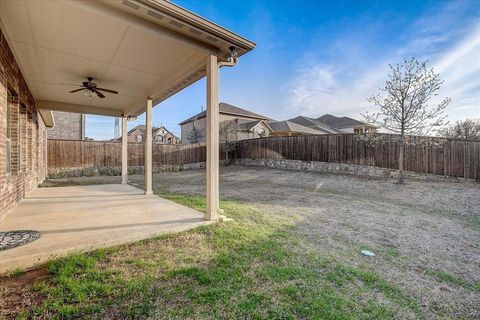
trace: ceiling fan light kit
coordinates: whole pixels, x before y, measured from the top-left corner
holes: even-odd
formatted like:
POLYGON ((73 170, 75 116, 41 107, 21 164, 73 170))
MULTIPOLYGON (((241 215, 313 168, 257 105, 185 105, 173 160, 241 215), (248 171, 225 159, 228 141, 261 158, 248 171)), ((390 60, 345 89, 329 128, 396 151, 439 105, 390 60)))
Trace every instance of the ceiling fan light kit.
MULTIPOLYGON (((99 88, 92 77, 87 77, 87 81, 81 82, 83 83, 79 86, 82 88, 69 91, 69 93, 74 93, 78 92, 83 91, 83 95, 87 96, 90 98, 96 96, 103 99, 105 96, 101 91, 113 94, 118 94, 118 91, 104 88, 99 88)), ((70 84, 68 85, 72 85, 74 84, 70 84)), ((73 86, 77 86, 79 85, 75 85, 73 86)))

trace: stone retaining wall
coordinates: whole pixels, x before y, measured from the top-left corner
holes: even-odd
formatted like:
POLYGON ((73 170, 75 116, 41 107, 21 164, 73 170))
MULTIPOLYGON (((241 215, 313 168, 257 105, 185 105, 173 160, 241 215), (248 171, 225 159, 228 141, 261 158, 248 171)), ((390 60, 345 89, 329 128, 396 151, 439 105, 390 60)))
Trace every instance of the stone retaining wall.
MULTIPOLYGON (((371 166, 365 166, 352 164, 332 163, 327 162, 307 161, 282 159, 278 160, 268 159, 235 159, 234 164, 243 166, 266 167, 278 169, 308 171, 343 174, 384 179, 397 178, 397 170, 390 169, 371 166)), ((437 175, 425 173, 417 173, 407 171, 403 172, 406 178, 410 178, 424 180, 439 181, 443 181, 447 180, 452 181, 473 181, 475 180, 454 177, 437 175)))

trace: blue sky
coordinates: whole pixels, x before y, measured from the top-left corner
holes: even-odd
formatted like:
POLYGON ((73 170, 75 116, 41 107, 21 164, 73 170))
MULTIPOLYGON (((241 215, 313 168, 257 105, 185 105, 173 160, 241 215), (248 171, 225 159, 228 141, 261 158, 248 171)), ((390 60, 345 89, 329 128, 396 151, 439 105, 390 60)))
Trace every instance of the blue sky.
MULTIPOLYGON (((279 120, 287 119, 300 114, 315 117, 328 113, 341 116, 345 115, 361 119, 360 113, 376 109, 365 100, 384 84, 389 64, 399 63, 405 58, 415 57, 423 60, 428 59, 430 64, 445 82, 437 99, 447 96, 453 99, 447 110, 450 121, 472 117, 480 118, 480 1, 408 1, 404 0, 366 1, 236 1, 178 0, 174 2, 255 42, 257 46, 253 51, 242 57, 235 68, 225 68, 221 69, 220 101, 227 102, 279 120)), ((177 124, 186 118, 200 112, 205 103, 205 81, 201 80, 155 107, 153 121, 156 126, 162 124, 178 135, 181 131, 177 124)), ((86 135, 98 139, 108 139, 113 137, 114 119, 109 117, 87 116, 86 135)), ((140 116, 137 121, 129 122, 129 129, 144 121, 144 116, 140 116)))

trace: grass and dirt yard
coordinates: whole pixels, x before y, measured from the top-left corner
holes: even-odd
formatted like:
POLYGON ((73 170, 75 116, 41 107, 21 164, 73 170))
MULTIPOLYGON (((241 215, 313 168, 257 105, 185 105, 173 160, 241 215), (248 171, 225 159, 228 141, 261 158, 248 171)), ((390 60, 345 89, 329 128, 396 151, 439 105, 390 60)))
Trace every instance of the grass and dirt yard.
MULTIPOLYGON (((233 222, 213 224, 178 234, 169 234, 145 241, 61 258, 40 269, 26 272, 20 270, 0 279, 0 318, 85 318, 118 319, 131 318, 170 319, 174 318, 205 319, 443 319, 451 318, 480 319, 480 183, 409 181, 404 185, 398 185, 392 180, 378 180, 336 175, 232 166, 221 169, 221 206, 233 222), (365 257, 360 252, 364 248, 376 253, 376 257, 365 257)), ((204 192, 205 178, 203 170, 154 174, 155 192, 159 195, 198 210, 205 209, 204 192)), ((45 186, 118 182, 119 177, 84 177, 46 182, 45 186)), ((131 183, 142 186, 143 176, 130 176, 131 183)))

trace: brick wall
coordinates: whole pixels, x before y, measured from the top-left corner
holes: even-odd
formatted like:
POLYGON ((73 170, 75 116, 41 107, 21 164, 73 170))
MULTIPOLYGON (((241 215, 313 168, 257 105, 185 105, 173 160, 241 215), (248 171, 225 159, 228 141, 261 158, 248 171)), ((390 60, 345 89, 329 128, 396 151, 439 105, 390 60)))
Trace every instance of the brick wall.
POLYGON ((46 134, 46 128, 35 107, 33 97, 7 43, 0 29, 0 220, 8 213, 25 194, 45 178, 46 134), (10 144, 11 164, 9 173, 7 170, 7 144, 10 144))
POLYGON ((84 134, 85 118, 83 114, 77 113, 54 111, 53 116, 55 120, 55 127, 48 131, 48 139, 55 139, 78 140, 84 140, 84 134))

